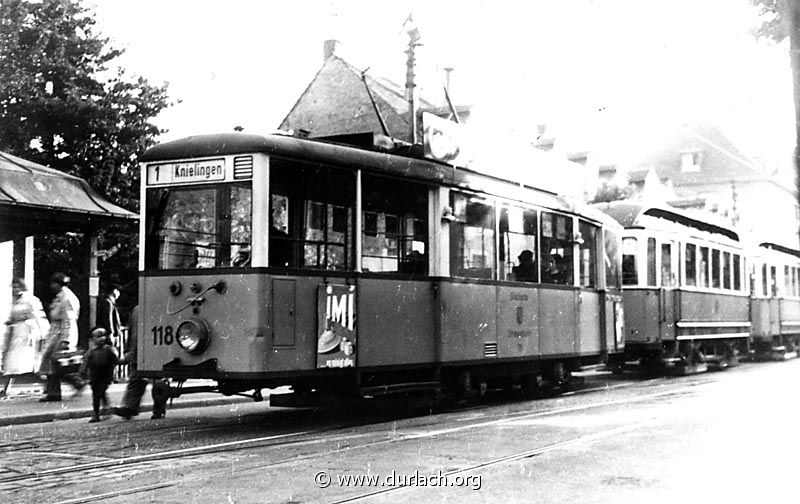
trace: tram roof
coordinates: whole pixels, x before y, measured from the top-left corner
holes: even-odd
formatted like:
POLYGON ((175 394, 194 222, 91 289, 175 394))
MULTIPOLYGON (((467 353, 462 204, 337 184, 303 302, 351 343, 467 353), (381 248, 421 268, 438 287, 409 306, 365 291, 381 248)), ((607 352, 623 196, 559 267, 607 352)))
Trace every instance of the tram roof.
POLYGON ((262 135, 238 133, 217 134, 192 136, 160 144, 148 149, 140 158, 141 162, 171 161, 202 157, 251 153, 261 153, 301 160, 316 161, 347 166, 440 184, 461 187, 522 200, 530 200, 530 190, 536 190, 535 204, 581 214, 604 222, 603 213, 594 211, 588 206, 579 208, 565 197, 511 179, 435 161, 388 152, 372 150, 319 140, 300 138, 281 134, 262 135))
POLYGON ((600 209, 611 216, 625 228, 645 227, 643 221, 647 216, 662 219, 705 232, 721 235, 735 241, 739 241, 738 233, 729 228, 703 220, 667 205, 654 205, 629 201, 618 201, 595 205, 600 209))
POLYGON ((772 250, 791 255, 796 257, 800 257, 800 251, 795 249, 778 244, 770 242, 764 242, 759 244, 760 247, 772 250))

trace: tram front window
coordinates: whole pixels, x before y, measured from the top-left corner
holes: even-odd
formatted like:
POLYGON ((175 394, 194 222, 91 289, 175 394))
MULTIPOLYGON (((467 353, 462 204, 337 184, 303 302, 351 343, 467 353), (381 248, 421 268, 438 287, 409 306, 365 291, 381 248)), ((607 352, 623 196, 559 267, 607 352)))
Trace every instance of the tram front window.
POLYGON ((147 193, 147 207, 146 264, 148 268, 163 270, 170 269, 187 269, 221 267, 243 267, 248 265, 250 260, 251 238, 252 193, 249 186, 242 184, 227 184, 212 186, 150 189, 147 193))

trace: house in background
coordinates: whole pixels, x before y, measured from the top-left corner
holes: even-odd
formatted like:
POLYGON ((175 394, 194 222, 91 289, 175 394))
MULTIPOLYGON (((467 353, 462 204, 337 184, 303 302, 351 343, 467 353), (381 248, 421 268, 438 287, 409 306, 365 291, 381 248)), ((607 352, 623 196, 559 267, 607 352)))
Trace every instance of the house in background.
MULTIPOLYGON (((658 147, 626 166, 627 181, 636 197, 663 201, 679 208, 713 213, 758 240, 779 243, 795 249, 799 248, 800 213, 795 189, 783 183, 758 162, 745 154, 713 124, 703 121, 697 123, 682 125, 657 143, 658 147)), ((601 171, 601 179, 607 181, 620 175, 618 168, 601 171)))
MULTIPOLYGON (((325 137, 369 133, 383 135, 406 142, 411 142, 411 130, 408 99, 404 88, 386 79, 372 76, 363 72, 337 55, 338 41, 328 39, 324 44, 324 58, 323 65, 278 127, 279 130, 301 132, 310 137, 325 137)), ((419 112, 429 112, 446 119, 451 116, 451 109, 444 105, 437 105, 419 97, 419 112)), ((469 119, 469 106, 455 106, 460 119, 463 123, 469 119)))

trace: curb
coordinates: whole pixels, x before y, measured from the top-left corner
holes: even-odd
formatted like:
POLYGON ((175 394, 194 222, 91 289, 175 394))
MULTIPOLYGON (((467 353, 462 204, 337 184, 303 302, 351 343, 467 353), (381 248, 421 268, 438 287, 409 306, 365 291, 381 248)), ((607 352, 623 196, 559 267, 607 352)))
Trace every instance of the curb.
MULTIPOLYGON (((0 427, 57 421, 84 418, 90 418, 93 414, 93 410, 89 408, 80 409, 19 415, 0 418, 0 427)), ((223 397, 211 399, 199 399, 189 400, 181 402, 176 400, 172 406, 168 405, 167 412, 174 409, 184 409, 198 407, 209 407, 233 404, 253 402, 251 398, 241 397, 223 397)), ((140 409, 140 413, 147 413, 152 411, 153 406, 150 402, 149 404, 143 404, 140 409)))

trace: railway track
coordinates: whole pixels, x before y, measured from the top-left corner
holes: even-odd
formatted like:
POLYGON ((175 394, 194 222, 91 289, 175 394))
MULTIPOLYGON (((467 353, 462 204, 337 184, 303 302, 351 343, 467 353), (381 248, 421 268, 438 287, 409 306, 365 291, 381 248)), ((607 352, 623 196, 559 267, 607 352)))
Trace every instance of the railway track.
MULTIPOLYGON (((712 381, 709 377, 688 383, 658 378, 645 381, 590 388, 570 393, 570 395, 589 395, 608 390, 630 390, 655 388, 652 392, 610 401, 599 401, 583 405, 563 407, 550 407, 532 412, 528 410, 481 414, 476 417, 472 413, 483 411, 485 406, 471 406, 453 411, 459 418, 448 414, 446 420, 438 416, 415 419, 413 428, 429 430, 421 433, 401 434, 388 430, 354 433, 347 430, 363 426, 365 422, 354 422, 348 425, 292 432, 173 450, 163 450, 140 455, 88 462, 50 469, 1 477, 0 485, 31 485, 38 481, 50 481, 56 479, 68 482, 82 480, 81 476, 110 470, 138 472, 157 469, 174 460, 269 447, 296 448, 318 445, 333 444, 332 448, 325 446, 300 456, 294 455, 269 461, 237 465, 237 474, 326 456, 348 450, 363 450, 387 445, 463 432, 501 423, 610 407, 678 395, 684 395, 694 387, 712 381), (435 429, 445 423, 449 425, 445 428, 435 429)), ((178 478, 145 485, 117 490, 109 493, 99 493, 61 501, 62 504, 102 501, 125 495, 142 494, 190 482, 195 476, 183 476, 178 478)), ((531 455, 526 451, 486 463, 497 464, 531 455)), ((202 427, 199 431, 226 427, 217 425, 202 427)), ((466 467, 458 470, 454 474, 476 469, 466 467)), ((559 444, 541 449, 557 449, 559 444)), ((205 472, 203 478, 215 475, 205 472)))

